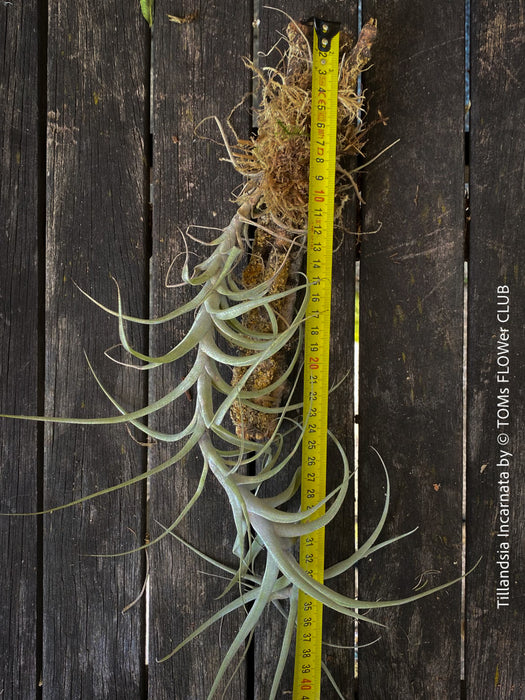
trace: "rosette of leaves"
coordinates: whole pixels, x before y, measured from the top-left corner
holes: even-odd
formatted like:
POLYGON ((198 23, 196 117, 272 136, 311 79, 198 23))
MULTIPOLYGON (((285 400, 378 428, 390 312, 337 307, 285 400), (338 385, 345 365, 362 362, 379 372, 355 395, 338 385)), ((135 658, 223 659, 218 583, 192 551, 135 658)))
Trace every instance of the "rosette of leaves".
MULTIPOLYGON (((3 417, 92 425, 125 423, 136 427, 151 439, 175 445, 172 456, 157 466, 127 481, 51 509, 67 508, 171 469, 192 449, 199 448, 202 458, 201 478, 193 497, 160 536, 143 547, 152 546, 163 536, 177 536, 176 528, 200 496, 210 473, 225 490, 233 516, 232 548, 237 560, 237 568, 226 567, 188 543, 184 544, 231 577, 225 590, 240 592, 163 658, 163 662, 209 627, 240 608, 248 610, 214 678, 208 697, 213 698, 221 682, 238 667, 239 653, 243 653, 265 609, 272 604, 287 620, 268 698, 275 698, 295 633, 299 589, 305 591, 326 606, 351 619, 376 624, 370 616, 374 609, 404 604, 439 591, 450 583, 397 600, 364 601, 336 592, 329 583, 379 549, 392 544, 409 533, 379 542, 391 498, 387 469, 384 509, 375 529, 358 550, 324 571, 324 584, 311 579, 297 562, 297 539, 331 523, 347 494, 351 474, 348 460, 336 437, 330 434, 341 456, 341 482, 316 508, 297 512, 291 504, 300 486, 300 469, 292 465, 302 443, 302 427, 296 413, 303 405, 291 401, 292 389, 300 371, 302 330, 308 297, 308 281, 299 270, 304 240, 307 193, 304 160, 308 145, 308 88, 311 77, 310 47, 307 28, 292 22, 288 30, 289 44, 282 66, 263 79, 262 124, 258 138, 229 149, 230 159, 247 180, 233 219, 210 244, 210 255, 190 271, 188 253, 181 270, 182 282, 195 290, 194 298, 160 318, 144 319, 126 315, 119 294, 116 311, 99 305, 117 319, 120 344, 140 370, 152 371, 191 355, 193 363, 185 378, 165 395, 139 410, 129 411, 96 379, 116 410, 114 417, 89 419, 24 416, 3 417), (148 356, 133 347, 128 338, 128 324, 161 325, 186 315, 193 319, 185 338, 161 356, 148 356), (183 397, 190 388, 195 396, 195 410, 188 424, 176 433, 163 433, 148 426, 144 419, 183 397), (254 252, 256 236, 287 239, 279 258, 269 252, 261 273, 247 281, 245 272, 255 265, 254 252), (264 434, 259 436, 250 423, 254 415, 263 417, 264 434), (288 198, 280 196, 278 209, 272 204, 276 186, 286 189, 288 198), (303 181, 285 169, 291 158, 302 173, 303 181), (268 373, 264 368, 283 353, 278 372, 268 373), (292 447, 284 448, 287 433, 295 435, 292 447), (281 136, 284 143, 279 158, 273 158, 281 136), (312 522, 311 516, 323 507, 326 511, 312 522), (250 229, 256 232, 252 241, 247 233, 250 229), (256 381, 264 370, 266 381, 256 381), (227 377, 233 371, 233 384, 227 377)), ((360 112, 363 99, 355 94, 355 80, 368 59, 376 28, 372 21, 366 25, 355 47, 346 53, 341 65, 339 156, 357 151, 362 143, 360 112)), ((338 198, 342 203, 352 175, 343 169, 338 156, 338 198)), ((173 479, 184 478, 177 471, 173 479)))

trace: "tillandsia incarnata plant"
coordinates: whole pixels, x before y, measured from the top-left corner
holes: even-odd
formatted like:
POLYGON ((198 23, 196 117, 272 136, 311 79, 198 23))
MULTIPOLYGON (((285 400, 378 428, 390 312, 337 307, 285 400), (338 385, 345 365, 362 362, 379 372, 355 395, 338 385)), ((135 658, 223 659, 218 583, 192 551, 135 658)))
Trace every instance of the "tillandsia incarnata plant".
MULTIPOLYGON (((217 478, 229 500, 235 525, 233 550, 238 560, 237 569, 226 567, 191 547, 197 554, 232 576, 227 590, 239 588, 239 594, 165 656, 164 661, 210 626, 240 608, 248 611, 219 667, 208 694, 214 697, 222 680, 238 666, 238 653, 244 650, 265 608, 273 603, 287 621, 268 698, 275 698, 294 636, 299 588, 319 600, 322 604, 350 618, 373 623, 368 613, 373 609, 407 603, 442 589, 444 585, 400 600, 366 601, 348 597, 308 577, 294 555, 298 538, 330 523, 341 507, 350 482, 349 462, 336 437, 330 434, 341 455, 343 477, 339 486, 317 507, 307 512, 292 512, 290 502, 300 487, 300 469, 292 468, 292 460, 300 450, 302 432, 291 390, 301 366, 301 335, 308 295, 308 282, 300 273, 307 227, 309 145, 312 65, 311 27, 291 21, 287 29, 287 47, 276 69, 256 70, 262 90, 257 137, 227 146, 230 161, 246 179, 235 215, 211 245, 211 254, 190 272, 187 254, 181 273, 183 282, 197 290, 192 300, 158 319, 140 319, 124 314, 119 294, 117 311, 101 307, 118 318, 120 342, 129 355, 150 371, 195 352, 194 364, 183 381, 164 396, 141 409, 130 412, 106 392, 119 414, 111 418, 83 419, 28 417, 33 420, 93 424, 130 423, 155 440, 183 444, 171 457, 148 472, 60 507, 64 508, 136 482, 170 468, 197 446, 202 455, 202 474, 198 488, 186 507, 150 546, 168 533, 176 537, 175 529, 200 496, 210 471, 217 478), (195 317, 184 339, 163 356, 151 357, 136 351, 127 339, 126 324, 162 324, 187 314, 195 317), (163 434, 148 427, 142 419, 183 397, 192 386, 196 400, 194 414, 188 425, 176 434, 163 434), (284 434, 296 432, 292 449, 284 450, 284 434), (275 493, 271 485, 286 475, 289 485, 275 493), (327 511, 313 522, 307 520, 324 505, 327 511), (232 351, 221 349, 220 337, 232 351), (267 496, 259 494, 264 485, 267 496)), ((368 62, 377 29, 372 19, 363 28, 354 47, 346 35, 341 35, 338 104, 336 210, 338 218, 344 202, 353 191, 359 196, 351 174, 344 167, 344 157, 359 154, 364 142, 364 97, 357 94, 357 78, 368 62)), ((373 532, 361 546, 346 559, 325 569, 324 578, 327 582, 404 535, 377 543, 388 511, 390 489, 385 468, 386 494, 382 515, 373 532)))

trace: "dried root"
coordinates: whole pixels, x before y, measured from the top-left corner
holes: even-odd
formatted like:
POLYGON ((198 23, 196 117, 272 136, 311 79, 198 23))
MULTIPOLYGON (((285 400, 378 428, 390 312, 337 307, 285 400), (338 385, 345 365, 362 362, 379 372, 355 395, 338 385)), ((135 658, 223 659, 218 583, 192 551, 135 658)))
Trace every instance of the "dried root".
MULTIPOLYGON (((300 337, 306 308, 305 294, 296 308, 296 298, 307 286, 297 284, 306 222, 310 57, 306 26, 289 25, 289 48, 279 69, 262 75, 263 95, 258 139, 236 145, 235 165, 248 177, 234 218, 209 245, 212 253, 191 272, 187 256, 181 272, 183 282, 197 290, 193 299, 160 318, 142 319, 124 314, 119 293, 118 310, 104 309, 118 319, 120 343, 134 365, 148 372, 185 358, 195 358, 183 381, 145 407, 130 412, 101 386, 114 406, 116 415, 109 418, 80 418, 3 416, 58 423, 132 425, 151 439, 178 445, 167 460, 127 481, 49 510, 70 507, 172 469, 195 447, 202 454, 202 473, 194 495, 169 526, 139 550, 153 545, 166 535, 176 536, 176 528, 203 493, 206 478, 212 473, 228 497, 235 525, 233 551, 238 559, 237 569, 228 568, 186 543, 192 550, 232 577, 225 592, 240 592, 163 658, 169 658, 202 632, 234 611, 246 609, 246 614, 212 682, 208 698, 213 698, 237 664, 266 608, 273 604, 287 620, 270 688, 265 690, 270 700, 276 698, 295 630, 299 589, 352 620, 372 622, 368 611, 413 601, 446 587, 449 583, 396 600, 363 601, 342 594, 330 586, 330 581, 405 535, 379 542, 391 498, 387 473, 384 509, 376 527, 359 549, 340 562, 325 569, 323 583, 313 580, 300 565, 294 553, 297 539, 329 524, 341 508, 350 482, 350 465, 336 438, 329 434, 341 454, 342 470, 341 484, 313 509, 299 512, 289 504, 300 487, 300 470, 293 467, 291 459, 301 449, 302 431, 295 420, 286 425, 290 404, 280 405, 292 372, 299 364, 300 337), (161 325, 185 314, 192 318, 191 328, 179 343, 161 356, 148 356, 133 348, 127 334, 127 324, 161 325), (187 425, 177 433, 166 434, 153 429, 146 418, 181 398, 191 389, 196 410, 187 425), (242 258, 245 228, 251 223, 255 231, 251 254, 239 285, 237 268, 242 258), (234 368, 234 387, 223 376, 224 368, 234 368), (283 450, 285 432, 295 440, 291 448, 283 450), (230 411, 237 428, 235 433, 228 427, 226 419, 230 411), (321 506, 327 509, 312 522, 309 517, 321 506), (234 350, 226 352, 217 339, 226 340, 234 350), (259 493, 263 484, 271 495, 264 497, 259 493), (288 359, 288 348, 297 347, 292 359, 288 359)), ((338 158, 360 152, 364 132, 358 115, 364 104, 355 93, 356 77, 369 59, 369 50, 376 31, 374 22, 367 24, 357 44, 341 58, 338 158)), ((337 185, 338 197, 348 184, 341 176, 337 185)), ((173 472, 175 481, 181 478, 178 470, 173 472)))
MULTIPOLYGON (((260 71, 252 67, 261 81, 261 106, 258 112, 258 135, 249 141, 239 141, 234 150, 235 166, 248 180, 239 198, 240 202, 256 193, 258 216, 265 218, 265 223, 277 222, 287 230, 305 230, 307 218, 312 66, 311 51, 312 27, 291 23, 287 28, 288 48, 276 70, 260 71)), ((377 33, 375 20, 370 20, 363 29, 356 44, 352 49, 348 35, 342 33, 340 45, 340 73, 338 97, 337 164, 346 157, 362 154, 366 131, 362 122, 365 105, 364 96, 356 94, 357 78, 370 59, 370 50, 377 33)), ((339 200, 348 187, 345 176, 340 172, 336 182, 336 196, 339 200)))
MULTIPOLYGON (((242 284, 248 289, 271 280, 271 293, 290 289, 297 284, 297 271, 301 268, 307 224, 308 204, 312 63, 312 27, 291 22, 287 29, 288 47, 276 69, 258 70, 249 63, 261 82, 261 106, 258 112, 258 135, 248 141, 239 140, 232 150, 232 159, 236 168, 247 180, 238 200, 240 204, 255 200, 252 215, 255 231, 251 254, 242 276, 242 284)), ((339 223, 346 192, 354 186, 350 172, 341 165, 343 159, 361 154, 366 132, 362 119, 364 112, 364 96, 357 94, 357 78, 370 59, 370 50, 377 33, 376 21, 371 20, 365 25, 353 49, 347 34, 342 35, 340 45, 340 72, 338 96, 338 107, 336 193, 336 214, 339 223)), ((275 414, 264 410, 277 408, 286 389, 281 386, 255 402, 261 409, 244 405, 238 400, 232 407, 231 415, 239 436, 254 440, 266 440, 273 433, 276 423, 275 414)), ((246 383, 246 388, 260 390, 275 383, 285 371, 289 349, 284 347, 280 352, 262 363, 246 383)), ((242 319, 248 333, 268 333, 271 328, 271 319, 265 307, 259 307, 242 319)), ((294 313, 294 296, 270 304, 280 330, 290 324, 294 313)), ((244 375, 247 367, 234 368, 232 385, 236 385, 244 375)))

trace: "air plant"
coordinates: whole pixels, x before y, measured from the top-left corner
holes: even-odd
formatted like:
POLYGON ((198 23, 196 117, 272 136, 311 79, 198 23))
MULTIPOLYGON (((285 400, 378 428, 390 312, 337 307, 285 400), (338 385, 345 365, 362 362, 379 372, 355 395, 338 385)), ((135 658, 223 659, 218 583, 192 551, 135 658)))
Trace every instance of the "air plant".
MULTIPOLYGON (((183 511, 148 547, 169 534, 179 539, 175 529, 200 496, 211 472, 227 494, 234 520, 233 551, 239 562, 236 569, 222 565, 188 543, 184 544, 232 577, 226 590, 239 589, 239 595, 220 609, 161 660, 168 659, 200 633, 235 610, 248 607, 248 611, 219 667, 207 697, 212 698, 249 641, 266 607, 272 603, 286 617, 286 626, 268 698, 275 698, 293 639, 297 615, 298 590, 302 589, 328 607, 352 619, 376 624, 368 614, 375 609, 408 603, 446 587, 449 583, 399 600, 365 601, 346 596, 309 577, 296 560, 297 538, 329 524, 342 506, 351 479, 349 462, 335 435, 329 434, 341 456, 342 481, 314 510, 295 512, 289 504, 300 487, 300 469, 292 464, 302 442, 302 427, 296 413, 303 405, 292 402, 293 388, 301 367, 301 343, 309 286, 300 270, 306 235, 311 68, 310 27, 292 21, 288 28, 288 46, 277 69, 255 70, 262 88, 258 136, 229 146, 222 126, 230 162, 246 178, 235 215, 211 244, 211 254, 190 271, 188 252, 181 270, 182 281, 197 291, 192 300, 160 318, 142 319, 125 314, 119 292, 116 311, 95 303, 117 318, 120 344, 142 370, 150 371, 194 353, 195 359, 185 378, 167 394, 139 410, 129 411, 100 385, 118 412, 111 418, 77 419, 50 417, 23 417, 32 420, 92 424, 131 424, 154 440, 181 444, 170 458, 148 471, 125 482, 52 509, 64 508, 153 476, 175 465, 196 446, 202 455, 202 474, 196 491, 183 511), (128 340, 127 324, 161 325, 184 315, 193 315, 193 323, 183 339, 162 356, 149 356, 136 350, 128 340), (146 425, 143 419, 182 397, 193 387, 196 411, 186 427, 174 434, 164 434, 146 425), (291 448, 284 449, 286 434, 296 434, 291 448), (285 476, 289 485, 276 491, 274 484, 285 476), (311 523, 312 513, 324 506, 327 511, 311 523)), ((344 156, 360 154, 365 137, 363 96, 356 93, 356 79, 368 61, 377 26, 372 19, 364 27, 354 48, 342 35, 340 65, 336 194, 339 213, 349 192, 356 189, 351 173, 344 166, 344 156)), ((378 542, 388 511, 390 490, 387 471, 382 461, 386 484, 385 504, 378 524, 367 540, 344 560, 324 570, 326 583, 357 565, 359 561, 410 533, 378 542)))

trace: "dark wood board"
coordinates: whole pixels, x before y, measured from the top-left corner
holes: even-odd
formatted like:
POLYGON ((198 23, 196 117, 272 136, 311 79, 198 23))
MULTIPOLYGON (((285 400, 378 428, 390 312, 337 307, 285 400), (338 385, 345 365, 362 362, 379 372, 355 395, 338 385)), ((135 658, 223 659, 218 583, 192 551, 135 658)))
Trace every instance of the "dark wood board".
POLYGON ((523 240, 524 206, 523 202, 524 130, 525 118, 523 96, 525 51, 524 47, 523 2, 485 2, 473 3, 471 76, 470 189, 471 218, 469 250, 468 401, 467 551, 470 566, 482 555, 482 562, 466 581, 467 600, 465 673, 467 698, 520 698, 525 696, 525 543, 523 533, 523 515, 525 508, 524 469, 525 420, 523 396, 524 372, 525 246, 523 240))
MULTIPOLYGON (((377 553, 359 569, 359 597, 367 601, 397 599, 412 595, 418 587, 445 583, 461 574, 463 281, 464 215, 464 164, 463 141, 464 90, 464 3, 363 3, 363 19, 378 18, 378 39, 374 54, 374 69, 364 77, 364 87, 371 95, 370 119, 380 110, 389 123, 371 134, 367 153, 377 152, 399 138, 400 142, 365 170, 364 184, 365 209, 360 268, 360 375, 359 382, 360 447, 359 484, 360 540, 366 538, 379 520, 385 497, 385 477, 371 446, 377 449, 387 465, 391 484, 391 511, 381 540, 420 527, 413 536, 377 553)), ((369 613, 387 628, 360 627, 359 644, 380 640, 359 652, 359 698, 460 698, 461 588, 457 585, 421 602, 369 613)))
MULTIPOLYGON (((151 314, 155 316, 181 305, 193 294, 185 287, 165 288, 166 275, 173 260, 184 248, 181 234, 191 225, 224 228, 236 211, 231 194, 243 181, 230 164, 219 161, 227 156, 218 128, 211 120, 199 125, 202 120, 216 115, 224 124, 232 110, 250 89, 251 78, 241 59, 251 54, 252 3, 181 3, 175 8, 169 2, 157 2, 153 41, 153 159, 152 204, 153 225, 151 314), (169 21, 167 15, 175 13, 181 18, 197 13, 192 21, 180 24, 169 21)), ((172 538, 165 538, 152 549, 149 697, 156 698, 204 698, 244 615, 240 614, 214 626, 166 662, 156 663, 226 602, 218 599, 226 585, 221 572, 203 561, 172 538)), ((236 562, 231 552, 235 532, 229 512, 230 508, 221 489, 210 474, 204 492, 194 509, 178 528, 178 534, 205 553, 231 566, 236 562)), ((179 514, 196 490, 202 467, 202 458, 197 449, 179 464, 151 480, 150 511, 151 538, 162 534, 158 522, 168 526, 179 514)), ((151 423, 158 429, 173 432, 184 428, 195 410, 195 395, 181 398, 170 410, 152 417, 151 423)), ((150 398, 163 396, 189 372, 193 356, 150 374, 150 398)), ((190 314, 151 334, 151 353, 164 353, 183 337, 194 317, 190 314)), ((249 697, 244 663, 225 693, 232 698, 249 697)), ((172 455, 181 443, 170 443, 151 451, 151 467, 172 455)), ((249 111, 241 109, 234 121, 241 135, 248 138, 250 127, 249 111)), ((188 263, 193 266, 210 251, 188 240, 195 254, 188 263)), ((217 230, 196 229, 189 232, 207 242, 217 237, 217 230)), ((176 285, 182 262, 180 257, 168 280, 176 285)))
MULTIPOLYGON (((83 1, 76 3, 51 3, 48 16, 47 113, 47 196, 45 410, 50 415, 89 417, 118 413, 99 389, 87 366, 83 351, 87 353, 108 390, 127 406, 141 406, 145 395, 144 377, 104 358, 103 352, 118 341, 117 322, 83 297, 73 282, 108 306, 116 307, 116 290, 111 275, 120 282, 125 308, 135 314, 147 314, 145 190, 146 150, 147 27, 134 4, 110 2, 101 7, 83 1)), ((42 697, 47 698, 139 698, 145 683, 144 644, 144 600, 123 615, 123 609, 139 595, 145 574, 143 553, 109 560, 85 556, 123 551, 143 544, 145 532, 145 489, 141 485, 43 517, 43 650, 42 697)), ((125 427, 47 426, 44 438, 44 507, 54 507, 141 473, 146 466, 143 451, 130 437, 125 427)))
MULTIPOLYGON (((0 8, 0 53, 0 122, 2 126, 0 134, 0 218, 2 234, 2 250, 0 261, 0 409, 23 413, 34 413, 38 410, 39 342, 38 331, 40 311, 38 294, 39 280, 38 251, 43 237, 40 190, 44 165, 39 140, 39 58, 38 9, 11 5, 0 8)), ((36 518, 12 518, 0 516, 0 551, 2 555, 0 582, 0 697, 36 698, 39 668, 38 647, 40 618, 38 580, 39 566, 39 530, 36 518)), ((38 430, 37 425, 4 420, 1 424, 0 457, 0 512, 32 512, 38 508, 39 489, 38 430)))
MULTIPOLYGON (((354 315, 356 203, 352 198, 345 209, 344 230, 336 230, 333 275, 334 287, 337 291, 332 300, 330 376, 333 385, 347 377, 342 384, 333 394, 330 404, 329 427, 341 442, 351 462, 353 461, 354 397, 353 369, 354 355, 354 315)), ((327 3, 303 2, 287 0, 272 4, 273 9, 261 8, 259 48, 262 55, 266 55, 284 33, 290 18, 300 21, 315 16, 340 21, 343 28, 355 38, 357 34, 357 6, 343 1, 327 3)), ((276 651, 280 649, 285 622, 275 609, 268 609, 262 626, 255 638, 254 697, 262 700, 268 696, 277 657, 276 651)), ((348 556, 354 547, 354 500, 352 486, 348 492, 346 501, 337 518, 327 530, 325 560, 328 566, 348 556)), ((323 659, 345 696, 352 697, 354 679, 353 649, 339 649, 334 646, 324 648, 323 659)), ((354 642, 354 625, 349 619, 325 609, 323 613, 324 641, 336 645, 351 646, 354 642)), ((328 491, 336 487, 341 479, 341 461, 336 449, 330 444, 328 462, 328 491)), ((294 651, 293 647, 278 697, 288 698, 293 688, 294 651)), ((353 572, 329 583, 349 596, 353 590, 353 572)), ((284 48, 286 42, 282 39, 271 54, 260 58, 264 65, 273 65, 284 48)), ((323 673, 321 694, 326 699, 338 697, 327 678, 323 673)))
MULTIPOLYGON (((466 444, 466 569, 484 557, 465 583, 465 614, 462 620, 459 585, 417 603, 370 615, 389 627, 358 626, 360 645, 382 635, 374 646, 359 649, 356 679, 353 650, 326 648, 325 660, 347 698, 520 698, 524 695, 523 470, 523 242, 523 2, 472 2, 470 152, 470 226, 464 239, 464 3, 396 3, 364 2, 362 19, 377 15, 380 36, 363 83, 371 100, 369 121, 380 111, 389 121, 372 129, 366 149, 368 158, 400 137, 401 141, 363 171, 363 230, 360 248, 360 402, 359 537, 363 541, 380 516, 385 492, 382 469, 370 446, 378 448, 389 470, 393 498, 384 538, 418 527, 416 534, 376 554, 359 568, 359 598, 375 600, 410 595, 421 577, 427 588, 452 579, 462 571, 462 461, 466 444), (497 435, 509 434, 510 523, 508 537, 499 537, 503 465, 497 435), (498 542, 509 542, 510 604, 497 606, 498 542), (466 434, 463 427, 464 250, 468 259, 466 434), (510 426, 496 424, 504 418, 509 398, 510 426)), ((236 210, 231 195, 242 179, 227 162, 217 127, 205 118, 215 114, 222 120, 253 86, 242 60, 255 46, 266 53, 287 25, 287 16, 254 3, 158 3, 151 35, 137 5, 113 1, 102 9, 82 2, 34 6, 2 5, 0 224, 4 235, 0 271, 0 411, 89 417, 116 413, 87 369, 85 350, 106 387, 129 408, 164 394, 187 373, 192 358, 158 372, 138 373, 103 358, 104 350, 118 342, 117 322, 82 296, 73 282, 114 309, 118 279, 126 311, 142 316, 168 311, 188 298, 188 290, 164 287, 169 265, 183 248, 180 232, 192 224, 223 228, 236 210), (260 17, 258 41, 253 43, 252 19, 260 17), (176 25, 167 14, 189 19, 176 25)), ((1 583, 0 608, 0 697, 4 698, 204 698, 244 614, 216 626, 164 664, 156 661, 221 606, 224 584, 214 569, 169 537, 150 550, 150 640, 146 646, 146 600, 121 613, 139 593, 147 571, 144 552, 113 560, 87 557, 91 553, 122 552, 160 534, 185 505, 197 486, 202 459, 194 452, 181 465, 151 480, 149 506, 144 484, 42 518, 0 518, 1 583)), ((124 427, 45 426, 1 419, 0 511, 21 512, 59 505, 142 472, 173 453, 173 445, 142 448, 124 427)), ((331 377, 338 382, 353 366, 355 238, 347 233, 335 255, 331 377)), ((222 490, 210 477, 199 503, 177 532, 218 560, 232 564, 233 526, 222 490)), ((278 611, 269 610, 236 677, 224 692, 231 699, 267 698, 282 633, 278 611)), ((353 377, 333 393, 330 421, 350 456, 353 452, 353 377)), ((185 335, 190 317, 158 330, 129 326, 130 339, 142 352, 163 352, 185 335)), ((296 19, 325 14, 355 28, 357 7, 342 0, 324 5, 281 0, 277 6, 296 19)), ((347 555, 354 539, 354 503, 351 495, 328 540, 327 565, 347 555)), ((151 426, 172 431, 182 427, 195 410, 193 395, 149 419, 151 426)), ((354 625, 325 611, 324 641, 352 645, 354 625)), ((240 137, 248 136, 252 122, 249 98, 233 119, 240 137)), ((293 680, 292 654, 278 697, 290 697, 293 680)), ((350 205, 345 226, 353 233, 362 215, 350 205)), ((339 584, 347 595, 354 591, 352 574, 339 584)), ((216 231, 193 229, 191 233, 210 241, 216 231)), ((333 487, 341 470, 329 460, 333 487)), ((190 241, 191 251, 202 259, 204 248, 190 241)), ((321 697, 337 697, 325 682, 321 697)), ((169 276, 176 283, 180 257, 169 276)))

